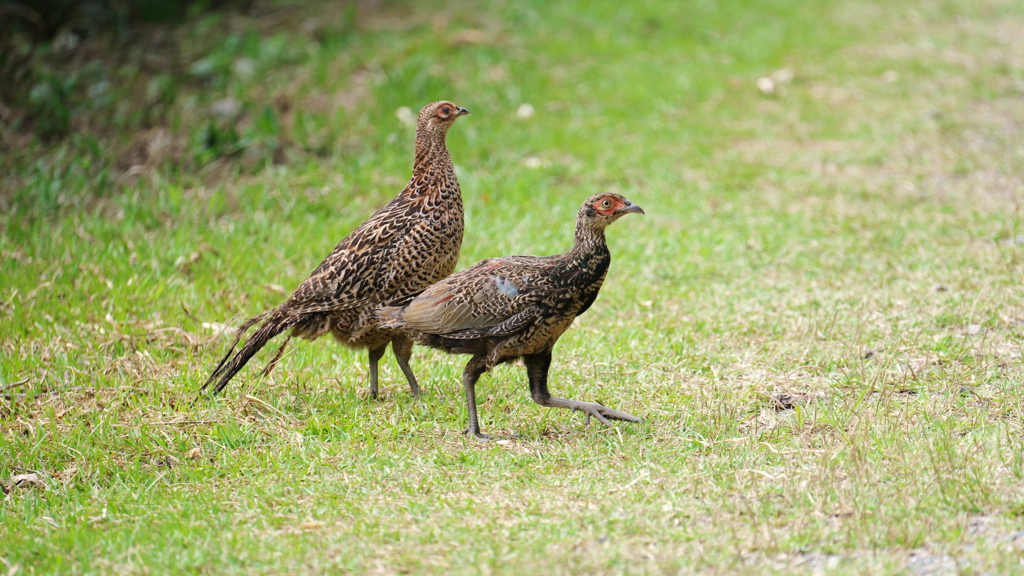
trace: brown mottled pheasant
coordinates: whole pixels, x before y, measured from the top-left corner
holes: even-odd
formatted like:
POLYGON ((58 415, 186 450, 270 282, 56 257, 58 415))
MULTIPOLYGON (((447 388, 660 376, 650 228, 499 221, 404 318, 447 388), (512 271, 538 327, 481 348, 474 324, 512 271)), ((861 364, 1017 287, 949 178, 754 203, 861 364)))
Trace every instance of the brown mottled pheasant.
POLYGON ((276 335, 291 330, 288 337, 263 372, 268 373, 280 357, 291 336, 312 340, 329 333, 347 347, 369 349, 370 395, 378 394, 378 364, 389 342, 413 393, 419 395, 419 386, 408 363, 413 343, 407 335, 394 329, 382 329, 372 312, 381 305, 400 305, 452 272, 458 259, 464 230, 462 198, 445 139, 448 130, 458 117, 469 114, 468 110, 446 101, 430 103, 421 110, 417 122, 414 166, 411 180, 400 194, 342 240, 326 258, 283 304, 244 323, 238 330, 232 346, 203 386, 203 391, 215 382, 213 394, 219 393, 252 356, 276 335), (253 325, 259 326, 236 354, 230 357, 242 336, 253 325))
POLYGON ((626 213, 643 213, 643 209, 617 194, 605 193, 591 196, 578 212, 574 244, 569 253, 547 257, 517 256, 488 259, 436 283, 403 307, 386 307, 378 312, 387 327, 395 326, 407 332, 416 342, 453 353, 472 354, 462 374, 469 415, 467 432, 484 439, 490 437, 480 432, 475 399, 475 385, 481 375, 498 364, 522 358, 527 371, 533 400, 543 406, 578 410, 610 426, 609 419, 639 422, 636 417, 598 404, 551 397, 546 386, 553 346, 578 315, 584 313, 596 298, 611 263, 603 229, 626 213))

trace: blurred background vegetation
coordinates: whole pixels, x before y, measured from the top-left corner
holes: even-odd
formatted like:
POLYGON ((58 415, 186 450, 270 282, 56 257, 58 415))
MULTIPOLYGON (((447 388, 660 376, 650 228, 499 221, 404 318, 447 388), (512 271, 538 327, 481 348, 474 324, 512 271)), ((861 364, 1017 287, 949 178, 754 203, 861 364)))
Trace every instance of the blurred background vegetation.
MULTIPOLYGON (((146 129, 178 123, 167 116, 183 89, 222 84, 234 64, 240 74, 256 63, 238 58, 254 51, 266 61, 288 60, 281 39, 273 46, 264 46, 256 33, 232 37, 225 44, 218 25, 229 17, 267 17, 272 28, 285 8, 257 4, 251 0, 35 0, 0 3, 0 151, 3 159, 0 167, 11 175, 43 160, 52 173, 76 174, 87 179, 95 191, 101 192, 115 183, 114 173, 131 169, 136 161, 153 163, 147 141, 139 144, 112 159, 105 148, 146 129), (190 19, 195 26, 184 34, 179 26, 190 19), (59 158, 47 157, 58 152, 59 158)), ((241 141, 231 122, 204 123, 187 155, 182 149, 161 158, 186 167, 196 167, 216 157, 231 156, 257 143, 241 141)), ((8 193, 20 183, 16 177, 2 183, 8 193)), ((231 116, 238 111, 229 106, 224 115, 231 116)))
MULTIPOLYGON (((67 68, 91 56, 95 57, 102 47, 115 52, 140 47, 148 35, 166 36, 169 27, 183 23, 188 18, 215 10, 230 10, 244 12, 252 8, 253 0, 9 0, 0 4, 0 95, 8 106, 31 107, 32 119, 43 122, 42 134, 53 137, 67 136, 70 113, 61 110, 61 104, 70 105, 77 81, 58 83, 50 77, 56 70, 67 72, 67 68), (27 85, 35 89, 28 99, 22 93, 27 85), (44 94, 48 89, 55 94, 44 94)), ((158 44, 150 48, 161 49, 167 46, 158 44)))

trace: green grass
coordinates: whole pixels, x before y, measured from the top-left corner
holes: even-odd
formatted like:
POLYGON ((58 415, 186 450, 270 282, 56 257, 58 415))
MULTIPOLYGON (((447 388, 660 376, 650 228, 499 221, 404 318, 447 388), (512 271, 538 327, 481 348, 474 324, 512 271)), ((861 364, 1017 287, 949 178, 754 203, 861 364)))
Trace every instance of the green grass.
POLYGON ((25 113, 4 133, 0 195, 0 387, 0 426, 0 559, 8 573, 737 573, 1010 573, 1024 570, 1024 375, 1024 231, 1020 209, 1024 183, 1024 5, 1014 2, 728 1, 652 2, 633 7, 577 2, 405 3, 359 11, 342 2, 321 8, 283 8, 252 16, 206 14, 173 31, 162 52, 143 43, 108 61, 40 52, 32 94, 11 108, 25 113), (614 264, 600 298, 556 346, 551 391, 575 399, 596 400, 644 418, 644 423, 584 427, 579 415, 533 405, 522 367, 503 366, 481 379, 481 426, 502 440, 483 444, 459 434, 467 419, 458 378, 464 360, 417 347, 412 361, 427 394, 415 401, 390 356, 384 364, 382 401, 367 400, 365 356, 326 340, 294 345, 269 379, 246 369, 220 402, 191 402, 228 342, 208 326, 237 323, 280 302, 342 237, 403 187, 411 164, 412 134, 395 113, 443 97, 473 110, 448 137, 465 198, 467 227, 460 269, 484 257, 516 253, 551 254, 567 250, 578 205, 595 190, 618 190, 647 210, 608 229, 614 264), (44 485, 13 485, 14 476, 33 472, 44 485), (757 89, 764 77, 776 78, 772 94, 757 89), (776 409, 784 393, 797 401, 792 409, 776 409), (516 114, 525 102, 536 110, 528 119, 516 114))

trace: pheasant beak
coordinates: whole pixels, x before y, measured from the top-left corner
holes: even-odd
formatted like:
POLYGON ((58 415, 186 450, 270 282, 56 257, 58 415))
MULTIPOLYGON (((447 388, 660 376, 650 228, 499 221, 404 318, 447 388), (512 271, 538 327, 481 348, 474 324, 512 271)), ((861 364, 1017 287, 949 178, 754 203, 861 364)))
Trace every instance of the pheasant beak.
POLYGON ((616 214, 634 213, 645 214, 644 210, 638 205, 628 201, 627 200, 625 206, 615 211, 616 214))
POLYGON ((457 110, 458 111, 457 116, 459 116, 470 115, 470 111, 466 108, 458 107, 457 110))

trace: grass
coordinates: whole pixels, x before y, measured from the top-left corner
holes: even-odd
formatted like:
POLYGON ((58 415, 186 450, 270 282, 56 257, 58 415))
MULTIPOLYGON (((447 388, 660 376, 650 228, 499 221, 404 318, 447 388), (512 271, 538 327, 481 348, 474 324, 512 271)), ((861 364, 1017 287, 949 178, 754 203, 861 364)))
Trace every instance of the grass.
POLYGON ((1024 113, 1024 6, 1010 2, 728 1, 626 5, 569 2, 405 3, 373 8, 269 8, 251 15, 209 13, 116 52, 96 42, 71 55, 40 51, 34 79, 5 131, 0 219, 0 484, 0 559, 8 573, 693 573, 1011 573, 1023 569, 1024 449, 1022 418, 1024 113), (467 229, 460 268, 485 257, 517 253, 552 254, 569 248, 575 210, 594 190, 618 190, 648 211, 608 230, 614 263, 601 297, 556 347, 551 390, 572 398, 600 401, 644 418, 643 424, 585 428, 578 416, 533 405, 521 366, 497 368, 479 386, 482 427, 504 439, 484 444, 460 435, 466 417, 458 377, 463 361, 417 347, 412 364, 428 394, 414 401, 392 359, 384 362, 384 399, 367 400, 365 357, 326 340, 293 346, 269 379, 247 369, 218 403, 191 403, 227 343, 211 327, 236 323, 279 302, 345 234, 398 191, 409 175, 412 134, 395 113, 443 97, 473 110, 448 138, 467 205, 467 229), (32 473, 40 482, 15 485, 15 476, 32 473))

